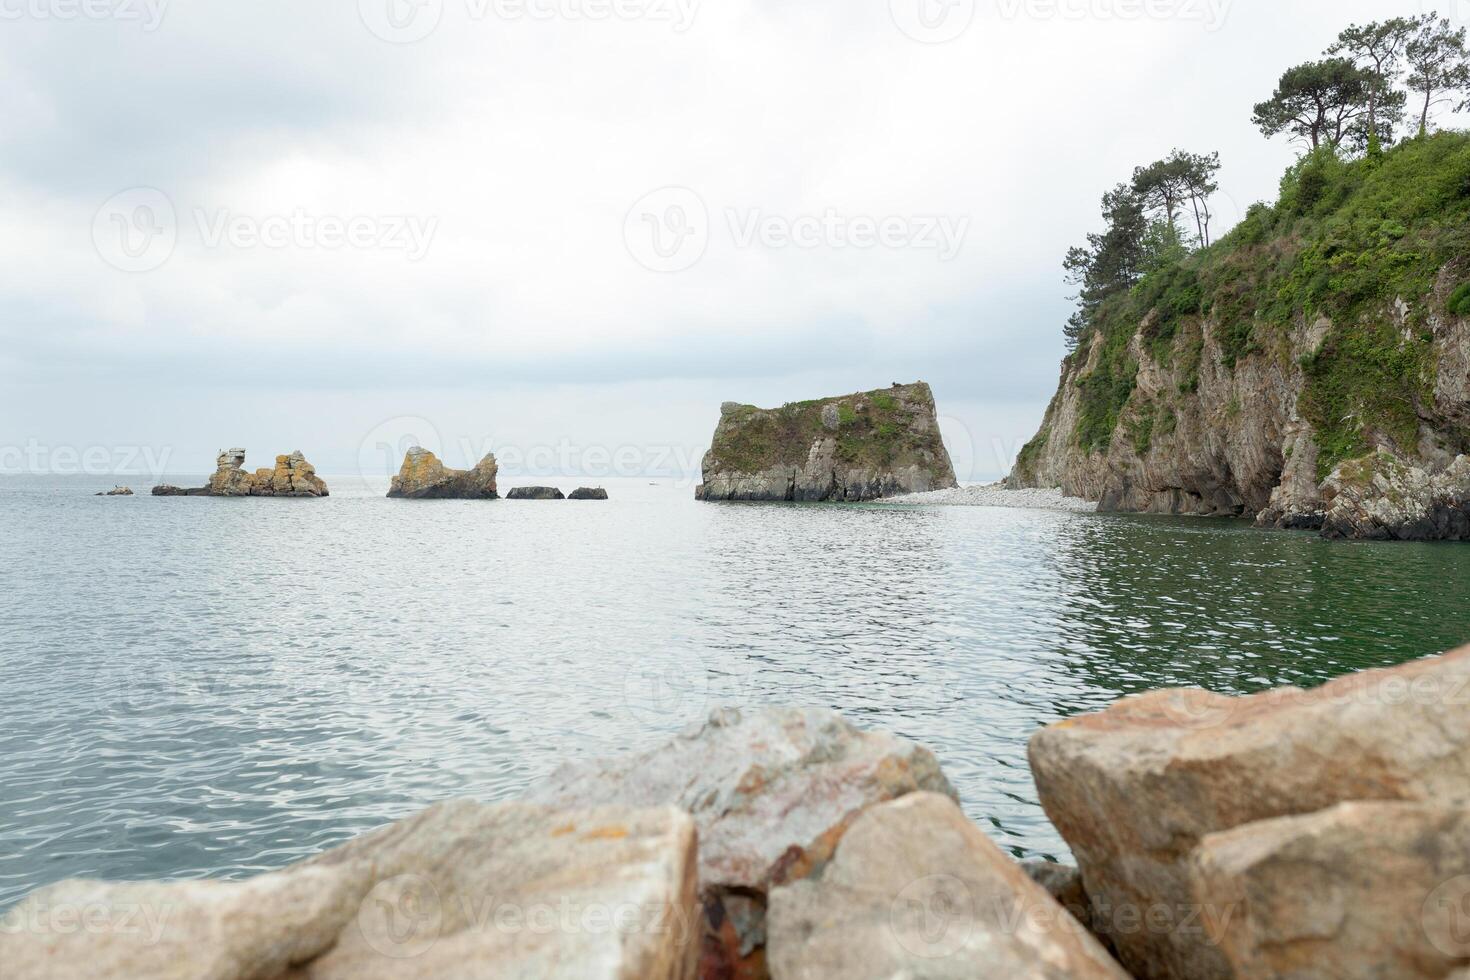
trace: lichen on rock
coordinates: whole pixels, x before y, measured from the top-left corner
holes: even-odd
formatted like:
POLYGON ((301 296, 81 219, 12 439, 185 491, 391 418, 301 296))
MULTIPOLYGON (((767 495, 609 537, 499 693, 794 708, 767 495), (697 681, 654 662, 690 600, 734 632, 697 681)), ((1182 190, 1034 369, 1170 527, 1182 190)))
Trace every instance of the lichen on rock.
POLYGON ((276 456, 274 468, 261 468, 252 473, 244 469, 246 449, 236 448, 219 453, 216 471, 203 488, 185 489, 165 484, 153 487, 153 496, 269 497, 317 498, 330 496, 328 488, 299 450, 287 455, 276 456))
POLYGON ((393 479, 387 496, 396 499, 498 499, 497 485, 498 465, 493 454, 488 454, 472 469, 467 471, 448 468, 429 450, 415 446, 407 451, 400 471, 393 479))
POLYGON ((709 501, 858 501, 957 487, 953 466, 940 434, 933 395, 928 385, 920 382, 870 392, 790 404, 770 410, 726 402, 703 467, 703 481, 696 491, 697 499, 709 501))

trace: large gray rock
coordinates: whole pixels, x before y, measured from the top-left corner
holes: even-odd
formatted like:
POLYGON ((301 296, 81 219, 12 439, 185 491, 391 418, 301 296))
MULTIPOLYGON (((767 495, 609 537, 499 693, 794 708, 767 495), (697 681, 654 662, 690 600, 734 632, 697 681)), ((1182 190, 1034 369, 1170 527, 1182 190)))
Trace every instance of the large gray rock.
POLYGON ((1127 977, 1097 941, 1013 860, 965 818, 952 799, 921 792, 865 811, 846 833, 820 879, 801 881, 773 890, 768 914, 769 958, 772 980, 888 980, 897 976, 978 980, 1123 978, 1127 977))
POLYGON ((569 496, 569 500, 600 501, 605 501, 609 499, 609 495, 606 489, 602 488, 589 488, 583 487, 572 492, 569 496))
POLYGON ((703 460, 703 481, 696 491, 697 499, 712 501, 856 501, 957 487, 952 463, 941 437, 933 395, 928 385, 921 382, 887 389, 788 405, 768 411, 751 406, 725 402, 710 450, 703 460))
POLYGON ((1470 799, 1470 648, 1392 669, 1351 675, 1309 692, 1288 688, 1245 698, 1222 697, 1201 691, 1162 691, 1123 700, 1107 710, 1048 727, 1031 739, 1030 758, 1042 806, 1077 858, 1093 908, 1093 926, 1113 942, 1124 965, 1138 977, 1201 980, 1234 976, 1228 960, 1207 937, 1192 890, 1189 867, 1195 849, 1206 836, 1267 819, 1312 813, 1348 801, 1461 801, 1470 799))
POLYGON ((1371 456, 1340 464, 1321 486, 1325 507, 1323 532, 1327 537, 1378 540, 1470 540, 1470 457, 1460 455, 1444 472, 1435 473, 1410 464, 1383 450, 1371 456))
POLYGON ((521 487, 511 490, 507 496, 508 500, 565 500, 565 494, 557 488, 551 487, 521 487))
POLYGON ((421 447, 412 447, 407 452, 399 472, 392 480, 387 497, 398 499, 497 499, 498 464, 493 454, 488 454, 471 470, 467 471, 448 468, 430 451, 421 447))
POLYGON ((567 764, 527 794, 530 801, 564 807, 609 804, 636 806, 674 805, 690 813, 698 825, 700 882, 705 915, 703 974, 707 976, 760 976, 763 968, 765 898, 772 886, 806 877, 825 863, 853 820, 867 807, 922 790, 955 795, 929 750, 886 733, 858 731, 831 711, 820 709, 770 709, 746 712, 725 709, 714 711, 708 722, 657 748, 620 759, 567 764))
POLYGON ((1400 803, 1348 803, 1309 816, 1275 818, 1205 837, 1194 855, 1193 876, 1196 898, 1205 912, 1203 920, 1236 977, 1290 977, 1294 980, 1439 980, 1470 961, 1470 807, 1459 805, 1400 803))
POLYGON ((640 810, 617 807, 568 812, 521 804, 491 806, 460 802, 442 805, 278 873, 243 882, 120 885, 72 881, 30 896, 0 924, 0 970, 8 980, 101 977, 136 980, 424 980, 447 977, 688 980, 693 974, 698 945, 694 825, 688 816, 671 808, 640 810))

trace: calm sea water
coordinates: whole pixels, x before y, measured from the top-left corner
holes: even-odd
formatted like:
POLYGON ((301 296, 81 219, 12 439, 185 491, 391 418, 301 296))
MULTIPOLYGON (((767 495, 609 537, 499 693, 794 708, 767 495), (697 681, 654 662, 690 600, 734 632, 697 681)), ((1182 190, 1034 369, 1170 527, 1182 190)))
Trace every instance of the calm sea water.
POLYGON ((1229 694, 1289 683, 1309 686, 1350 670, 1397 663, 1470 640, 1470 548, 1326 543, 1308 535, 1257 532, 1240 523, 981 509, 695 504, 690 488, 615 482, 610 503, 391 502, 374 488, 333 480, 334 496, 324 501, 92 498, 96 480, 0 478, 0 677, 4 677, 0 768, 0 906, 61 877, 237 876, 278 867, 448 797, 508 799, 563 760, 648 746, 717 705, 830 705, 860 725, 887 728, 933 747, 974 819, 1017 855, 1066 853, 1037 805, 1023 749, 1037 727, 1158 685, 1198 685, 1229 694))

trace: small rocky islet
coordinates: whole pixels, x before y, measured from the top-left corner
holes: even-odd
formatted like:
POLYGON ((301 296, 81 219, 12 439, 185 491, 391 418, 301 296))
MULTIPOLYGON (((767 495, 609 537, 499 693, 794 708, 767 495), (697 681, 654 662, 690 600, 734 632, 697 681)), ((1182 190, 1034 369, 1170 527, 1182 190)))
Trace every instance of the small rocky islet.
MULTIPOLYGON (((432 451, 419 447, 411 447, 407 452, 399 472, 393 479, 387 496, 394 499, 483 500, 500 500, 497 483, 498 465, 494 454, 488 454, 470 471, 447 468, 432 451)), ((506 500, 561 500, 569 498, 560 489, 552 487, 523 487, 511 489, 506 496, 506 500)), ((571 500, 609 500, 606 489, 583 487, 570 494, 571 500)))
POLYGON ((511 803, 446 802, 283 870, 236 882, 64 882, 34 891, 0 919, 0 963, 15 980, 69 976, 308 980, 442 977, 877 980, 895 977, 1198 980, 1292 977, 1304 980, 1463 980, 1470 956, 1462 915, 1470 887, 1470 720, 1460 693, 1470 687, 1470 648, 1404 665, 1345 677, 1312 691, 1285 688, 1238 699, 1190 689, 1151 692, 1038 731, 1028 753, 1041 804, 1074 853, 1079 868, 1012 858, 962 813, 937 757, 924 747, 887 733, 861 731, 827 709, 721 709, 666 744, 614 759, 568 763, 511 803), (52 913, 57 909, 89 909, 86 930, 52 913))
POLYGON ((725 403, 709 450, 703 460, 701 484, 696 489, 696 498, 705 501, 819 502, 832 501, 868 501, 891 496, 952 488, 958 486, 952 463, 941 436, 933 393, 928 384, 919 382, 875 391, 795 403, 768 410, 732 402, 725 403))
POLYGON ((245 470, 246 449, 236 448, 221 452, 217 459, 217 470, 204 487, 187 489, 165 484, 154 486, 152 496, 167 497, 191 496, 210 497, 252 497, 321 498, 329 496, 328 487, 299 450, 287 455, 276 456, 274 468, 260 468, 253 472, 245 470))

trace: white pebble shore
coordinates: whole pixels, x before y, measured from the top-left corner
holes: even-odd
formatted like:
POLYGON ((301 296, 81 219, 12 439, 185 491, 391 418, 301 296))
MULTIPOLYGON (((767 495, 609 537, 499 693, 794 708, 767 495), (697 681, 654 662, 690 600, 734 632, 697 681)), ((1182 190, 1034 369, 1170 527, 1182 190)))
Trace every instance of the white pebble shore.
POLYGON ((897 504, 960 506, 979 506, 1083 512, 1095 512, 1098 504, 1083 499, 1064 496, 1060 489, 1010 489, 999 483, 973 486, 885 498, 882 503, 897 504))

